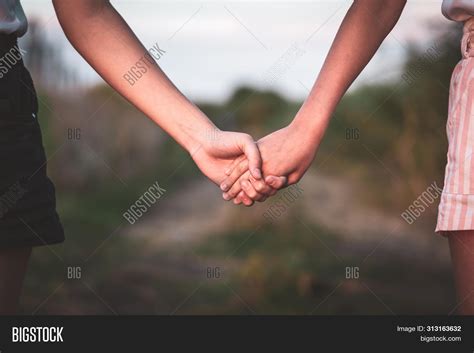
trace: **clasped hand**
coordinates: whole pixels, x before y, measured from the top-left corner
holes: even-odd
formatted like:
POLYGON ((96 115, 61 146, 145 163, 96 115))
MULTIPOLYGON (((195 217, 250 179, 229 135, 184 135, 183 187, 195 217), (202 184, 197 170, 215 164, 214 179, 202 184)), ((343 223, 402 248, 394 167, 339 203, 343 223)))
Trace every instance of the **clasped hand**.
POLYGON ((290 125, 272 133, 255 142, 251 136, 247 134, 234 132, 227 132, 216 130, 212 139, 208 139, 195 151, 191 153, 193 159, 202 172, 215 183, 219 185, 223 193, 223 198, 228 201, 233 200, 234 204, 243 204, 250 207, 256 201, 263 202, 270 196, 274 195, 278 190, 298 182, 309 167, 315 155, 317 143, 309 138, 305 138, 306 134, 295 125, 290 125))

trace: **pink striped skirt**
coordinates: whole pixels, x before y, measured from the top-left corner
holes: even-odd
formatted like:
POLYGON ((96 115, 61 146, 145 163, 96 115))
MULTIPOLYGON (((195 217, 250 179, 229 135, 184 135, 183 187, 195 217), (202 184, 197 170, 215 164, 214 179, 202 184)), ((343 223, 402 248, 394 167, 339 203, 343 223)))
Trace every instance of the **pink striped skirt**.
POLYGON ((450 88, 449 109, 447 128, 447 133, 449 144, 449 148, 447 157, 448 161, 446 166, 444 187, 439 207, 437 227, 436 232, 449 231, 470 230, 474 229, 474 106, 474 17, 465 23, 463 39, 461 45, 463 58, 453 72, 450 88))

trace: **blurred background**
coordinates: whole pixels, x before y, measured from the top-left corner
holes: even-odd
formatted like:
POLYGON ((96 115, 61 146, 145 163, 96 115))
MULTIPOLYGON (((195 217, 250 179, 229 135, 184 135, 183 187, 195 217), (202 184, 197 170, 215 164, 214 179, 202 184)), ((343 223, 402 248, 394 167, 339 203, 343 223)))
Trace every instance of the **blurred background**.
MULTIPOLYGON (((339 106, 313 165, 300 184, 301 191, 290 188, 264 203, 251 208, 237 207, 222 201, 219 189, 201 175, 189 156, 158 127, 111 90, 69 45, 58 24, 50 0, 21 0, 30 22, 29 32, 20 43, 40 97, 40 121, 49 162, 49 173, 57 188, 58 208, 68 239, 63 245, 35 249, 21 302, 25 314, 450 314, 456 308, 447 239, 434 234, 438 200, 433 201, 410 225, 400 216, 433 182, 442 187, 447 148, 445 128, 450 74, 460 58, 459 41, 461 29, 443 18, 440 12, 441 1, 409 1, 401 21, 339 106), (167 191, 133 226, 121 216, 155 182, 167 191)), ((149 49, 157 44, 165 51, 158 63, 178 87, 197 104, 220 128, 250 132, 256 139, 289 123, 309 92, 350 1, 274 2, 170 2, 129 0, 112 2, 149 49)))

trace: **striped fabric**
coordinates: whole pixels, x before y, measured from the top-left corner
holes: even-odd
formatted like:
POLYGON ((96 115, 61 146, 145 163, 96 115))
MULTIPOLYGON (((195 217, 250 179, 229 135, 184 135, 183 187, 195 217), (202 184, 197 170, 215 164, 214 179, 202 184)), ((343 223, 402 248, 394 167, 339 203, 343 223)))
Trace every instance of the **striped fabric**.
POLYGON ((454 71, 451 81, 447 130, 449 145, 447 166, 446 166, 444 187, 440 202, 436 232, 445 231, 470 230, 474 229, 474 149, 474 17, 465 23, 461 47, 463 58, 454 71))

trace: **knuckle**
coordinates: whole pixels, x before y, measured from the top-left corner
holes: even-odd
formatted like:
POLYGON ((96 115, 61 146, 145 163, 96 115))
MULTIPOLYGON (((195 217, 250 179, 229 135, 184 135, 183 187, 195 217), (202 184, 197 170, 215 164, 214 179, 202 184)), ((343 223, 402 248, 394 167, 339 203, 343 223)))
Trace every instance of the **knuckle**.
POLYGON ((254 184, 255 189, 259 192, 261 192, 265 191, 265 187, 264 183, 260 182, 258 182, 254 184))
POLYGON ((257 196, 257 192, 255 190, 251 189, 249 189, 247 194, 250 198, 255 199, 257 196))
POLYGON ((252 141, 253 143, 253 139, 250 134, 244 133, 242 133, 242 138, 246 140, 248 141, 246 142, 252 141))

